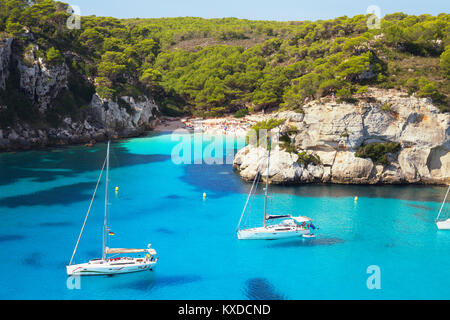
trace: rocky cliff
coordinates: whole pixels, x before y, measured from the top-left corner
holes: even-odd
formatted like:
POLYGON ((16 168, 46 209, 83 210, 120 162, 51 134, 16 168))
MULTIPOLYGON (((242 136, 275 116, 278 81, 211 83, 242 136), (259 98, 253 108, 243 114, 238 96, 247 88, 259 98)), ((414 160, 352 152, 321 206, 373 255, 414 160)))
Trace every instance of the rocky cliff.
POLYGON ((131 97, 121 97, 120 99, 127 101, 131 112, 122 107, 119 107, 118 103, 110 100, 103 100, 96 95, 94 95, 90 106, 92 114, 83 121, 74 121, 69 117, 64 118, 64 123, 56 128, 43 128, 37 129, 26 123, 18 123, 5 129, 0 129, 0 150, 11 150, 28 149, 69 144, 92 143, 106 140, 110 137, 115 138, 120 138, 138 136, 149 130, 153 129, 157 124, 159 120, 156 116, 158 109, 157 105, 146 97, 142 97, 140 101, 136 101, 131 97))
MULTIPOLYGON (((286 120, 276 131, 288 138, 291 144, 289 150, 281 144, 272 149, 270 171, 270 182, 276 184, 316 183, 361 184, 399 184, 403 183, 450 184, 450 113, 442 113, 427 99, 421 99, 391 90, 371 90, 365 99, 356 104, 313 101, 303 107, 304 113, 282 112, 265 117, 286 120), (389 142, 399 144, 399 148, 392 152, 386 154, 387 163, 378 163, 370 158, 356 157, 357 152, 362 147, 369 144, 381 144, 389 142), (316 161, 305 161, 305 155, 313 156, 316 161)), ((267 169, 266 163, 267 153, 266 148, 250 145, 237 152, 234 161, 234 166, 245 180, 253 180, 258 171, 265 176, 267 169)))
POLYGON ((34 45, 31 49, 25 52, 25 59, 14 59, 15 63, 17 63, 17 69, 20 75, 20 88, 31 102, 38 108, 41 113, 45 112, 51 105, 54 100, 63 89, 67 89, 68 81, 69 69, 65 62, 55 65, 47 65, 42 58, 37 58, 34 51, 38 49, 38 45, 34 45))
MULTIPOLYGON (((108 99, 102 99, 95 93, 91 100, 84 108, 81 116, 73 119, 68 115, 62 118, 58 126, 52 126, 48 122, 36 121, 24 121, 17 119, 5 126, 0 126, 0 151, 36 148, 48 146, 83 143, 91 143, 105 140, 109 137, 115 138, 137 136, 155 127, 158 123, 159 110, 153 99, 145 96, 134 97, 126 96, 121 96, 114 100, 108 99)), ((51 112, 54 107, 54 101, 64 90, 68 91, 68 84, 71 71, 65 62, 50 64, 36 54, 38 46, 34 44, 24 52, 15 52, 13 45, 14 39, 6 39, 0 42, 0 90, 7 96, 7 82, 12 70, 17 74, 18 82, 15 89, 19 95, 25 98, 39 119, 45 120, 47 114, 51 112)), ((0 104, 0 111, 17 106, 9 106, 0 104)))
POLYGON ((12 53, 11 48, 12 40, 13 39, 9 38, 8 39, 0 40, 0 89, 4 91, 6 84, 6 80, 9 75, 9 65, 12 53))

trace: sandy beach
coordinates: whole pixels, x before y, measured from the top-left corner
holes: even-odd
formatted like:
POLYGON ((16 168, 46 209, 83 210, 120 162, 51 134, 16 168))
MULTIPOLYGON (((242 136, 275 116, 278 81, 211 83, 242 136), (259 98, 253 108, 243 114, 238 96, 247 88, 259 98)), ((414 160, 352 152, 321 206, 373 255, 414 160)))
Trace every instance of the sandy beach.
POLYGON ((177 118, 165 117, 161 119, 161 123, 153 130, 159 132, 172 132, 182 128, 193 132, 201 132, 208 135, 214 135, 221 134, 237 136, 246 136, 248 130, 257 122, 253 119, 247 118, 248 117, 237 119, 231 116, 229 117, 215 118, 211 119, 193 118, 177 118))
POLYGON ((162 120, 161 121, 154 129, 154 131, 159 132, 172 132, 179 129, 186 129, 186 127, 185 123, 180 120, 182 119, 177 118, 164 117, 160 119, 162 120))

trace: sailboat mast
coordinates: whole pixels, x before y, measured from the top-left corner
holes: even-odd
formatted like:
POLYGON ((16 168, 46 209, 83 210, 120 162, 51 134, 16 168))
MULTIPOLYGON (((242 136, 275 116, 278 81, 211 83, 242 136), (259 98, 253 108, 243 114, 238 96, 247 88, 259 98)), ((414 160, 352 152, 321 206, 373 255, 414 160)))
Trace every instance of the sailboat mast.
POLYGON ((108 141, 107 149, 106 164, 106 177, 105 198, 105 213, 104 217, 103 236, 103 240, 102 259, 105 260, 106 258, 106 249, 107 229, 107 218, 108 198, 108 190, 109 170, 109 161, 110 145, 110 141, 108 141))
POLYGON ((446 200, 450 191, 450 185, 448 188, 443 202, 438 215, 436 219, 436 222, 438 222, 443 209, 446 202, 446 200))
POLYGON ((265 197, 264 216, 264 227, 266 227, 267 217, 267 207, 268 197, 269 179, 269 173, 270 161, 271 145, 272 135, 270 131, 269 141, 268 154, 267 170, 266 181, 265 197))

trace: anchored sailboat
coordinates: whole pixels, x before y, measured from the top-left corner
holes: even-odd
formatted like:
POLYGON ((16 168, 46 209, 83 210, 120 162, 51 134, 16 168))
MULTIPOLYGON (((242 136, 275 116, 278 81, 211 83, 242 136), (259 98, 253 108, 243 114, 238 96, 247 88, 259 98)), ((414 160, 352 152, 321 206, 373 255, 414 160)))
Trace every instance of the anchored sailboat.
POLYGON ((111 233, 107 225, 108 199, 108 187, 109 165, 110 143, 108 142, 106 159, 104 163, 87 213, 79 236, 69 264, 66 269, 68 275, 107 275, 128 273, 144 271, 153 269, 157 262, 156 252, 149 243, 146 249, 131 249, 117 248, 115 249, 106 247, 107 241, 107 236, 111 233), (79 244, 94 198, 105 167, 106 164, 106 178, 105 201, 105 212, 103 230, 103 234, 102 259, 93 259, 86 263, 72 265, 73 260, 79 244), (131 254, 136 254, 139 253, 146 253, 145 257, 108 257, 108 255, 131 254))
POLYGON ((443 211, 446 201, 450 191, 450 185, 448 188, 438 215, 436 219, 436 224, 439 230, 450 230, 450 218, 449 218, 446 220, 440 220, 441 215, 443 211))
POLYGON ((265 195, 264 214, 263 226, 254 228, 245 228, 241 229, 241 224, 251 197, 254 195, 254 189, 256 192, 257 185, 261 177, 259 169, 250 191, 240 219, 236 231, 239 240, 271 240, 298 237, 314 238, 314 234, 311 231, 316 229, 310 218, 301 216, 296 217, 289 215, 269 215, 267 209, 269 182, 269 174, 270 160, 272 135, 270 134, 268 155, 267 160, 267 169, 265 195), (276 222, 281 220, 281 222, 277 223, 276 222), (273 221, 276 224, 271 224, 273 221))

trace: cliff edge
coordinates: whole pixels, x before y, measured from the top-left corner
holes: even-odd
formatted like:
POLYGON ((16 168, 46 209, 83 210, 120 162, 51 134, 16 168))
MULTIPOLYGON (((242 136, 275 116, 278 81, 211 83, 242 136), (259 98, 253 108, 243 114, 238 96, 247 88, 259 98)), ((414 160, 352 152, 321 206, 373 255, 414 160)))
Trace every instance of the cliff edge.
POLYGON ((124 95, 120 95, 113 99, 102 99, 95 91, 93 83, 95 79, 87 79, 81 76, 68 66, 65 61, 77 61, 82 59, 66 51, 67 59, 51 63, 39 55, 39 46, 33 42, 25 47, 21 41, 11 38, 0 40, 0 151, 23 150, 51 146, 84 143, 93 143, 97 141, 104 141, 110 137, 119 138, 137 136, 155 127, 158 123, 159 109, 152 97, 141 95, 136 97, 124 95), (13 114, 9 110, 13 110, 19 115, 13 114))
MULTIPOLYGON (((356 104, 313 101, 303 107, 303 113, 296 113, 289 111, 268 115, 264 119, 284 119, 284 123, 273 131, 280 133, 282 143, 272 149, 269 181, 274 184, 326 183, 349 184, 402 184, 407 183, 430 184, 450 184, 450 113, 440 113, 430 99, 418 98, 393 90, 370 89, 365 99, 356 104)), ((248 145, 237 153, 234 160, 234 167, 245 180, 252 180, 258 172, 265 176, 267 169, 266 163, 267 155, 266 148, 254 145, 248 145)))

